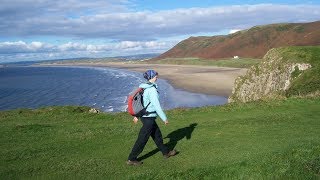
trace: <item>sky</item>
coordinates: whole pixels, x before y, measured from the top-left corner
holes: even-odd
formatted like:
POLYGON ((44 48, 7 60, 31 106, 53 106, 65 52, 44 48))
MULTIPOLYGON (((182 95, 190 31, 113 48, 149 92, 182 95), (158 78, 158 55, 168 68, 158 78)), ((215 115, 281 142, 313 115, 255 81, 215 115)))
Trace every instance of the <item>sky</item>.
POLYGON ((275 1, 249 0, 244 1, 236 0, 226 0, 218 2, 214 0, 86 0, 0 0, 0 63, 71 58, 86 57, 96 58, 165 52, 181 41, 191 36, 206 36, 225 35, 258 25, 278 23, 295 23, 320 21, 320 0, 279 0, 275 1))

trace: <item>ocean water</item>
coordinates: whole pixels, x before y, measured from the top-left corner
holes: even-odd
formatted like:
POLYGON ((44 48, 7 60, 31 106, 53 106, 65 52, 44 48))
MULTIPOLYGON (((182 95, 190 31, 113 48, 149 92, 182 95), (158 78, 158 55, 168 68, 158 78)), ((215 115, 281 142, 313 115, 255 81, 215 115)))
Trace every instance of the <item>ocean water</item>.
MULTIPOLYGON (((80 105, 94 107, 106 112, 115 112, 126 111, 127 107, 127 96, 138 87, 140 83, 145 82, 141 73, 121 69, 111 68, 83 67, 6 67, 0 69, 0 110, 7 110, 21 108, 36 108, 48 106, 65 105, 80 105)), ((228 101, 226 97, 215 96, 193 93, 174 88, 166 80, 160 79, 157 82, 159 87, 160 97, 160 103, 164 109, 169 109, 181 107, 197 107, 211 105, 219 105, 224 104, 228 101)))

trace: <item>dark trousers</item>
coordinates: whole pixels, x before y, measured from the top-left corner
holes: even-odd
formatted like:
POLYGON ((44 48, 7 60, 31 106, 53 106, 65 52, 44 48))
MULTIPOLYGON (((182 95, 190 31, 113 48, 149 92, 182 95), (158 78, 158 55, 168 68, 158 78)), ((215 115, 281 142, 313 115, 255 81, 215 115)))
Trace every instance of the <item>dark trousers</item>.
POLYGON ((142 128, 141 128, 137 139, 128 158, 128 160, 137 160, 138 155, 142 152, 145 146, 148 141, 149 137, 151 136, 153 140, 159 149, 162 153, 162 154, 166 154, 170 151, 168 149, 163 143, 162 135, 160 130, 155 120, 157 118, 153 117, 148 117, 150 118, 145 117, 141 117, 141 120, 143 124, 142 128))

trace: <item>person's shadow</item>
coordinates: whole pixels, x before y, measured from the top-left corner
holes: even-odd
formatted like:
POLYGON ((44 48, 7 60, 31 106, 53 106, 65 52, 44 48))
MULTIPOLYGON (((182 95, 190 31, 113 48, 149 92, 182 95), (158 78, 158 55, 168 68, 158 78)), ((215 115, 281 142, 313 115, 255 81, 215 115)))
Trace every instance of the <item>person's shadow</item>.
MULTIPOLYGON (((169 143, 168 141, 165 145, 170 149, 168 150, 173 150, 179 141, 186 137, 187 140, 191 139, 191 135, 197 125, 197 123, 193 123, 188 126, 183 128, 178 129, 168 134, 164 139, 169 138, 169 143)), ((159 149, 157 148, 153 150, 142 156, 137 159, 140 161, 146 159, 152 156, 158 152, 159 152, 159 149)), ((178 151, 177 155, 179 153, 178 151)))

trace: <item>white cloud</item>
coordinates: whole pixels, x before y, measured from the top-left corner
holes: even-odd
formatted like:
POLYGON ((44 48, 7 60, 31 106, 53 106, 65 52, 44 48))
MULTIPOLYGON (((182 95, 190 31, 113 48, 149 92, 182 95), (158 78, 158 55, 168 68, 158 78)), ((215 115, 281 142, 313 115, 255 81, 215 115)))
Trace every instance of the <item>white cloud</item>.
POLYGON ((0 42, 0 54, 14 53, 19 52, 27 53, 42 52, 55 52, 78 51, 89 51, 87 52, 96 51, 107 51, 114 50, 118 51, 131 49, 134 48, 139 48, 148 50, 149 49, 163 49, 167 48, 172 45, 172 43, 160 42, 151 41, 147 42, 131 41, 123 41, 118 43, 108 44, 95 45, 91 44, 84 44, 73 42, 69 42, 64 44, 58 45, 54 45, 46 43, 40 42, 35 42, 27 43, 23 41, 19 41, 15 42, 0 42))
POLYGON ((237 32, 242 30, 240 29, 233 29, 229 31, 229 34, 232 34, 237 32))
POLYGON ((35 17, 39 16, 39 12, 43 15, 48 15, 52 14, 59 15, 69 14, 74 15, 83 15, 92 13, 109 12, 115 12, 128 11, 128 5, 130 8, 130 2, 126 0, 96 0, 92 1, 82 0, 54 0, 56 1, 48 0, 1 0, 0 13, 6 15, 10 18, 9 13, 13 12, 17 13, 14 15, 17 16, 26 15, 30 17, 34 16, 35 17))
POLYGON ((0 8, 0 40, 5 38, 6 42, 0 42, 0 61, 4 59, 19 59, 30 58, 40 59, 87 56, 108 56, 128 54, 156 52, 164 52, 170 48, 183 37, 205 34, 214 34, 217 32, 235 32, 235 30, 246 29, 253 26, 273 23, 292 22, 304 22, 320 20, 320 5, 291 5, 267 4, 226 6, 202 8, 177 9, 161 11, 134 11, 130 8, 135 6, 129 0, 97 0, 93 1, 79 0, 58 0, 54 1, 48 0, 2 0, 0 8), (68 39, 70 42, 59 44, 46 43, 43 39, 54 38, 68 39), (104 40, 111 43, 86 43, 88 40, 104 40), (20 39, 24 41, 14 41, 9 39, 20 39), (28 42, 23 39, 27 36, 28 42), (43 40, 37 40, 39 36, 43 40))
POLYGON ((118 49, 126 49, 126 50, 135 48, 148 49, 161 49, 166 48, 169 46, 164 42, 158 42, 154 41, 142 42, 126 41, 122 41, 124 42, 120 42, 116 47, 118 49))
POLYGON ((36 49, 41 48, 43 45, 43 43, 39 42, 33 42, 29 45, 32 45, 30 46, 36 49))
POLYGON ((87 47, 87 45, 83 44, 75 43, 71 42, 67 42, 69 43, 63 44, 58 46, 58 49, 61 51, 85 51, 87 47))
POLYGON ((40 42, 33 42, 29 43, 29 44, 23 41, 17 41, 15 42, 0 42, 0 54, 15 53, 23 53, 42 52, 54 51, 54 46, 52 46, 52 45, 40 42))
POLYGON ((161 53, 166 50, 172 47, 176 42, 158 42, 152 41, 148 42, 132 41, 125 41, 116 43, 102 44, 87 44, 74 42, 70 42, 59 45, 55 45, 47 43, 41 42, 35 42, 27 43, 23 41, 18 41, 14 42, 0 42, 0 62, 15 60, 39 60, 63 58, 86 57, 101 57, 114 56, 135 54, 156 53, 161 53))
POLYGON ((34 8, 31 5, 31 0, 29 3, 21 3, 26 6, 24 11, 22 5, 14 12, 18 15, 13 16, 12 12, 15 6, 7 1, 4 6, 0 8, 0 36, 31 36, 35 35, 50 36, 78 37, 83 38, 101 38, 122 41, 149 41, 161 38, 166 37, 204 32, 217 32, 228 29, 244 29, 256 25, 283 22, 291 22, 314 21, 319 20, 320 5, 288 5, 268 4, 228 6, 201 8, 179 9, 163 11, 145 11, 135 12, 127 10, 128 1, 122 1, 114 5, 115 1, 104 1, 100 0, 93 2, 69 0, 59 0, 58 2, 45 0, 34 8), (116 9, 122 9, 117 12, 116 9))

